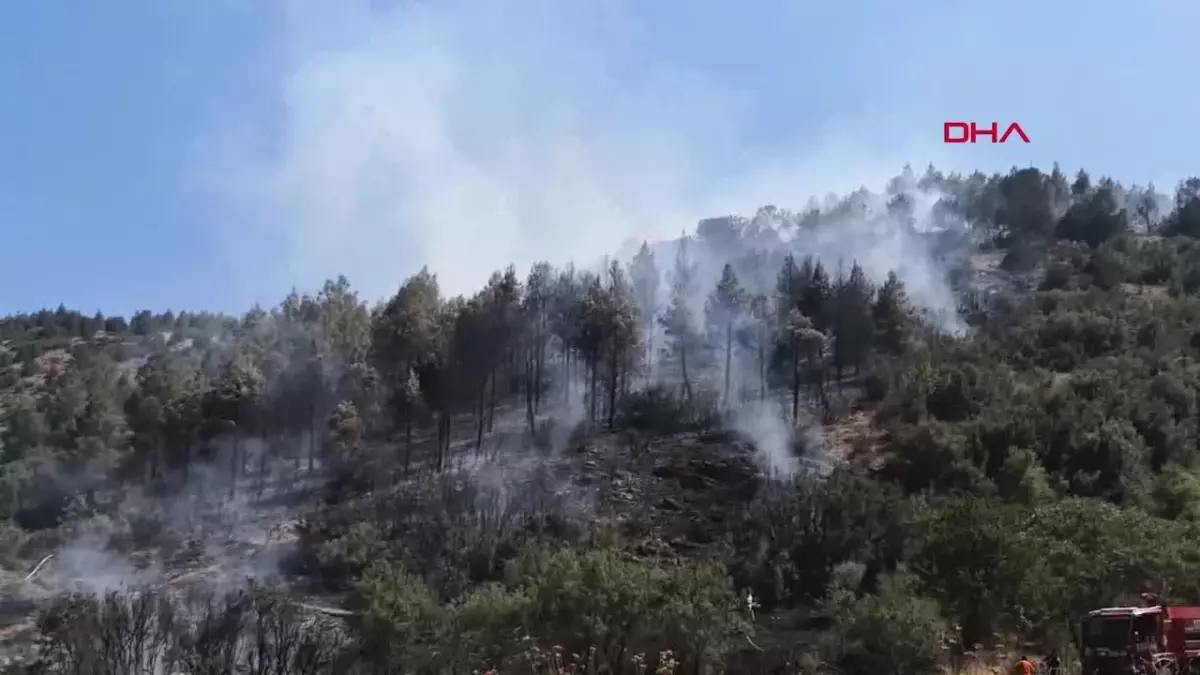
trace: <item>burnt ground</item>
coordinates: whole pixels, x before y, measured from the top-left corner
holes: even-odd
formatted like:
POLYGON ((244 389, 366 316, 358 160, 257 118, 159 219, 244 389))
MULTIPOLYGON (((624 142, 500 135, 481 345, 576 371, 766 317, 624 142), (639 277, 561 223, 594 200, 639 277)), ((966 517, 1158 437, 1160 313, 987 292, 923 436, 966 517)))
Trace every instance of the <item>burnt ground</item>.
MULTIPOLYGON (((650 439, 600 431, 549 452, 534 449, 523 436, 521 415, 504 411, 480 453, 474 450, 474 425, 456 425, 453 466, 457 475, 487 476, 483 481, 502 481, 510 491, 529 493, 530 480, 559 498, 556 509, 566 504, 595 531, 601 530, 646 553, 726 557, 738 522, 767 483, 750 444, 726 431, 692 432, 650 439)), ((187 512, 186 523, 169 514, 159 514, 167 523, 156 547, 123 545, 95 557, 82 557, 62 548, 29 579, 25 578, 41 558, 30 560, 24 569, 0 569, 0 664, 31 654, 37 610, 57 595, 72 590, 102 591, 143 585, 180 593, 199 587, 232 589, 249 579, 280 575, 284 561, 298 550, 296 527, 300 515, 320 502, 320 466, 315 473, 299 475, 246 475, 240 482, 236 504, 224 497, 208 502, 196 497, 181 509, 187 512), (105 577, 97 579, 98 567, 108 568, 105 577)), ((757 646, 764 650, 783 649, 803 635, 797 627, 806 617, 801 613, 760 617, 757 646)), ((336 616, 344 597, 294 576, 290 580, 298 602, 314 611, 336 616)), ((831 461, 845 457, 856 436, 870 430, 869 418, 856 414, 839 427, 826 430, 831 461)), ((403 492, 425 479, 417 477, 391 489, 403 492)), ((827 471, 828 463, 812 460, 807 468, 827 471)), ((124 529, 114 526, 121 540, 128 536, 124 529)), ((424 462, 416 462, 419 476, 424 462)))

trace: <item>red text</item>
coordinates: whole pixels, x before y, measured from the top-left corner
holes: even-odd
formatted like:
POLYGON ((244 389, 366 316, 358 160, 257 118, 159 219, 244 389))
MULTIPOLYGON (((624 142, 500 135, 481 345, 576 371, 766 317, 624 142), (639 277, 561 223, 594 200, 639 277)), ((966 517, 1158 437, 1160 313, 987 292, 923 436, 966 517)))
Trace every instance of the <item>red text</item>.
POLYGON ((1012 135, 1016 135, 1025 143, 1030 143, 1029 137, 1017 122, 1010 122, 1004 132, 1000 133, 1001 125, 995 122, 982 126, 975 122, 958 122, 946 121, 944 125, 944 143, 977 143, 980 136, 990 138, 991 143, 1006 143, 1012 135))

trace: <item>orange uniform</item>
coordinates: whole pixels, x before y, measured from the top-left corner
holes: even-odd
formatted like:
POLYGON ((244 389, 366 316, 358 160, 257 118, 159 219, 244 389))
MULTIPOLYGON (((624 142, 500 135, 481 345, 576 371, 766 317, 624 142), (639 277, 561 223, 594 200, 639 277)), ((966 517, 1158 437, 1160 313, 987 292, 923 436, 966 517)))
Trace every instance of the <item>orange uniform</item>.
POLYGON ((1034 665, 1028 658, 1022 658, 1018 664, 1018 675, 1034 675, 1034 665))

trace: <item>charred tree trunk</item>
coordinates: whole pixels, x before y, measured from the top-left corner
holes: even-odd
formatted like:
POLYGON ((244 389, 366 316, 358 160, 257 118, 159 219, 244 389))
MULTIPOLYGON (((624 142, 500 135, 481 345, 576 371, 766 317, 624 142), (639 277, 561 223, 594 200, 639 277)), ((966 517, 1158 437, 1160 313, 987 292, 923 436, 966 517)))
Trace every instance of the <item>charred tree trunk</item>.
POLYGON ((313 471, 315 467, 315 459, 317 452, 318 433, 317 428, 317 403, 315 394, 310 402, 309 414, 310 412, 309 425, 309 444, 308 467, 309 472, 313 471))
POLYGON ((680 349, 680 358, 682 379, 685 397, 688 403, 692 403, 693 393, 688 373, 687 360, 687 347, 681 344, 680 349))
POLYGON ((506 371, 507 393, 510 398, 520 393, 522 379, 517 378, 518 372, 523 372, 524 366, 526 359, 521 358, 519 350, 510 347, 506 361, 506 371))
POLYGON ((620 351, 615 345, 611 357, 609 385, 608 418, 608 426, 611 430, 614 427, 619 377, 620 373, 619 362, 620 351))
POLYGON ((229 488, 229 495, 231 499, 236 496, 236 485, 239 475, 238 467, 240 462, 239 443, 237 436, 234 436, 231 448, 231 462, 230 466, 231 476, 231 480, 229 488))
POLYGON ((435 471, 440 471, 441 463, 441 456, 443 444, 443 436, 444 430, 442 422, 442 412, 436 414, 436 420, 435 424, 436 430, 436 445, 434 461, 435 471))
POLYGON ((267 454, 265 450, 266 439, 262 437, 261 441, 263 446, 259 456, 259 465, 258 470, 259 474, 257 480, 257 499, 261 502, 264 496, 267 479, 267 454))
POLYGON ((654 360, 654 346, 653 342, 654 328, 653 318, 647 322, 646 331, 646 336, 647 351, 646 355, 647 365, 647 376, 653 380, 654 360))
POLYGON ((437 445, 435 453, 434 464, 435 471, 439 473, 443 471, 445 464, 445 460, 449 445, 449 416, 447 410, 443 409, 438 411, 437 420, 437 445))
POLYGON ((540 412, 540 408, 542 391, 541 392, 544 370, 544 365, 546 353, 546 342, 544 338, 544 325, 539 323, 536 346, 536 365, 534 371, 534 383, 533 410, 535 415, 540 412))
POLYGON ((732 337, 732 321, 726 324, 725 349, 723 402, 727 408, 730 405, 729 398, 731 371, 732 337))
POLYGON ((160 438, 155 443, 154 450, 151 456, 150 471, 150 482, 156 482, 161 471, 161 467, 165 464, 165 442, 160 438))
POLYGON ((792 361, 792 419, 794 424, 798 421, 800 386, 801 376, 799 362, 799 356, 798 349, 793 348, 792 361))
POLYGON ((563 348, 563 373, 562 375, 564 402, 569 405, 571 401, 570 382, 570 350, 567 348, 563 348))
POLYGON ((493 432, 494 426, 494 419, 496 404, 496 378, 497 372, 494 371, 491 376, 489 400, 489 405, 486 430, 489 434, 493 432))
POLYGON ((589 399, 590 413, 590 422, 594 424, 597 419, 597 397, 596 393, 597 385, 597 373, 598 367, 596 355, 593 353, 589 370, 590 372, 589 399))
POLYGON ((763 341, 759 341, 757 349, 758 353, 758 365, 760 385, 760 389, 759 394, 760 400, 766 400, 767 395, 766 378, 765 347, 764 349, 763 341))
MULTIPOLYGON (((293 449, 293 469, 298 475, 302 465, 302 459, 304 452, 304 443, 305 439, 303 430, 300 430, 299 437, 293 449)), ((296 419, 292 417, 287 425, 287 432, 290 437, 292 432, 297 430, 296 419)))
POLYGON ((411 414, 405 421, 405 448, 403 460, 403 474, 405 478, 409 477, 413 444, 412 431, 413 424, 412 424, 411 414))
POLYGON ((828 424, 831 420, 831 412, 826 385, 825 369, 821 363, 820 353, 810 348, 809 361, 810 359, 810 369, 819 404, 822 409, 822 421, 828 424))
POLYGON ((536 399, 537 395, 536 392, 537 386, 535 379, 536 366, 535 362, 537 358, 536 353, 531 353, 526 361, 525 380, 525 392, 526 414, 528 429, 532 435, 535 431, 536 399))
POLYGON ((477 395, 476 415, 477 421, 477 430, 475 446, 477 454, 481 449, 485 423, 484 412, 486 388, 486 380, 480 383, 477 395))

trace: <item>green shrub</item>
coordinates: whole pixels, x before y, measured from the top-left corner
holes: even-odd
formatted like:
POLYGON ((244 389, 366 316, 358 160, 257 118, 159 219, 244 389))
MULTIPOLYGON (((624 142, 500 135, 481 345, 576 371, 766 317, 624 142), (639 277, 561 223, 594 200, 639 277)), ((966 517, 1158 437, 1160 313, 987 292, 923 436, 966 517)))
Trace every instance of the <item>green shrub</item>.
POLYGON ((936 601, 919 593, 914 579, 902 574, 885 578, 878 594, 857 596, 847 588, 835 587, 824 605, 835 621, 831 650, 833 659, 841 664, 845 672, 856 675, 926 675, 935 671, 944 660, 949 629, 936 601))

